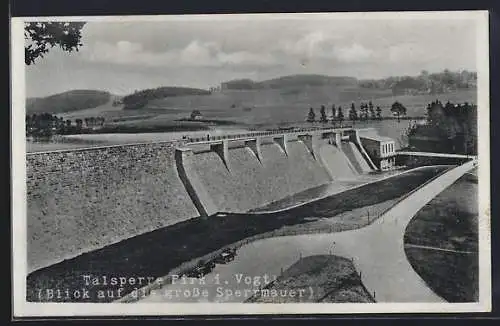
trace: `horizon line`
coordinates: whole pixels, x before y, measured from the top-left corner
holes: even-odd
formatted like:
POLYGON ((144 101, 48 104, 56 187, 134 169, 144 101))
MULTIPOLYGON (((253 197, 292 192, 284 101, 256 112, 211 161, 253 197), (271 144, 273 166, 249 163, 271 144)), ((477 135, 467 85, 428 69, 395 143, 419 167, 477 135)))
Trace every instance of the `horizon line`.
MULTIPOLYGON (((236 78, 222 81, 211 86, 207 86, 206 88, 192 86, 192 85, 180 85, 175 84, 167 85, 162 85, 154 87, 138 89, 139 91, 149 89, 164 87, 190 88, 195 89, 205 90, 209 91, 213 87, 218 87, 222 84, 230 81, 247 80, 258 83, 291 76, 319 76, 337 78, 350 78, 354 79, 358 82, 365 81, 374 81, 397 77, 417 77, 421 75, 388 75, 378 78, 374 77, 370 78, 361 78, 344 75, 331 75, 316 73, 304 73, 302 74, 291 74, 279 75, 275 77, 260 80, 256 80, 251 78, 236 78)), ((25 99, 39 99, 62 94, 73 91, 101 91, 109 93, 110 95, 123 96, 133 94, 134 91, 130 91, 125 93, 117 93, 108 89, 84 88, 73 88, 40 96, 26 96, 25 99)), ((444 67, 442 70, 438 71, 428 72, 429 75, 442 73, 447 70, 453 73, 466 71, 472 73, 477 73, 477 70, 459 69, 452 70, 444 67)), ((428 70, 422 69, 421 72, 428 70)))

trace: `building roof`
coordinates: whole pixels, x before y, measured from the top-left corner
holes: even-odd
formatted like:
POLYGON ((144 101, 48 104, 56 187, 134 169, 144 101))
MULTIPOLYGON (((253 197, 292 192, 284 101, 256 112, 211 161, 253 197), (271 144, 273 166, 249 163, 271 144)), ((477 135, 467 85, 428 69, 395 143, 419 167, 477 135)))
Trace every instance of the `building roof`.
POLYGON ((381 142, 394 142, 394 139, 393 139, 389 137, 379 135, 376 129, 374 128, 365 128, 367 129, 359 130, 359 134, 360 138, 364 138, 381 142))

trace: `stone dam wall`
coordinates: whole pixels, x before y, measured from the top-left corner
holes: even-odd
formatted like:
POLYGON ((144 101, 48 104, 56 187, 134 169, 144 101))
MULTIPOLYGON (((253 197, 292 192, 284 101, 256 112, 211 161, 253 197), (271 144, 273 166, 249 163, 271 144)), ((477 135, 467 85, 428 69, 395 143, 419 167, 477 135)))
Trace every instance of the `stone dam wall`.
POLYGON ((32 271, 92 250, 98 249, 116 242, 197 216, 198 212, 179 178, 175 164, 174 153, 177 143, 159 143, 99 148, 95 149, 27 154, 27 222, 28 270, 32 271))
POLYGON ((167 142, 103 147, 41 153, 27 154, 27 226, 28 272, 36 270, 111 244, 201 215, 209 215, 219 212, 244 212, 338 179, 353 178, 359 173, 333 138, 287 137, 270 139, 260 142, 232 142, 230 147, 226 144, 218 149, 214 147, 194 152, 183 153, 179 150, 186 147, 184 142, 167 142))

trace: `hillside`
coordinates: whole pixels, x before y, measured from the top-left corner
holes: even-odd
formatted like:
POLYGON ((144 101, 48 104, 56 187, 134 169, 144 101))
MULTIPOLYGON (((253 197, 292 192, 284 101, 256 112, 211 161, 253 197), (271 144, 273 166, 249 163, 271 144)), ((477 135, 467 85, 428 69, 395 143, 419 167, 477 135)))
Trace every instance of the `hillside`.
POLYGON ((352 77, 336 76, 330 76, 310 74, 305 74, 303 75, 291 75, 258 82, 248 79, 241 79, 233 80, 222 83, 222 89, 240 90, 265 89, 301 88, 311 86, 323 86, 327 85, 334 86, 357 86, 357 79, 352 77))
POLYGON ((142 90, 126 96, 123 99, 124 109, 140 109, 145 106, 148 102, 153 100, 158 99, 169 97, 183 96, 198 95, 210 95, 211 93, 206 90, 194 88, 180 87, 158 87, 158 88, 142 90))
POLYGON ((73 90, 65 92, 41 98, 26 98, 26 112, 29 114, 45 112, 55 114, 83 110, 96 107, 106 103, 111 99, 111 94, 105 91, 91 90, 73 90))

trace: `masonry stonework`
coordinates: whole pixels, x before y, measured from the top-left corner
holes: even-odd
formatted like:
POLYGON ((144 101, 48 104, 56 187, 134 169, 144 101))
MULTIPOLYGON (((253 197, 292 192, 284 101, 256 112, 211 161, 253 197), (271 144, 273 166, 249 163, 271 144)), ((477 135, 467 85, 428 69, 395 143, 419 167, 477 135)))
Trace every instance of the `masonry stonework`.
POLYGON ((156 143, 58 152, 27 154, 27 220, 28 270, 32 271, 95 249, 147 232, 197 216, 197 211, 180 180, 175 166, 174 151, 178 143, 156 143))

